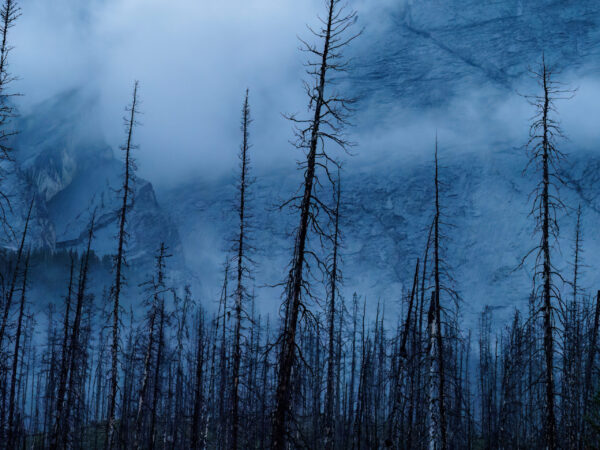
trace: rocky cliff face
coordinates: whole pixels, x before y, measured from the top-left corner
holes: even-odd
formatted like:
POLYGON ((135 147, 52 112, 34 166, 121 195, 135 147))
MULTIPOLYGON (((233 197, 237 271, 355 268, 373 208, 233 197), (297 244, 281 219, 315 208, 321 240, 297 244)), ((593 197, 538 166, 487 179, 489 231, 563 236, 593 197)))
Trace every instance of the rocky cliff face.
MULTIPOLYGON (((417 257, 422 257, 432 216, 433 186, 432 147, 429 153, 405 158, 393 155, 405 144, 401 120, 394 122, 394 107, 407 108, 412 116, 424 115, 474 91, 484 92, 486 110, 515 93, 529 74, 527 69, 540 61, 542 53, 556 68, 575 76, 593 76, 600 63, 600 3, 592 1, 512 0, 485 2, 470 0, 410 0, 393 4, 388 10, 389 16, 369 24, 356 48, 350 87, 360 100, 358 108, 359 133, 373 125, 368 121, 384 119, 398 127, 399 139, 386 155, 348 163, 343 174, 344 200, 343 230, 345 235, 344 266, 346 297, 356 290, 374 301, 381 297, 393 309, 411 275, 417 257)), ((488 123, 488 142, 461 152, 441 150, 445 222, 445 253, 449 271, 463 299, 463 311, 472 318, 486 303, 499 310, 499 314, 510 314, 514 306, 525 303, 531 290, 532 259, 520 264, 523 257, 536 244, 530 212, 530 195, 535 183, 534 173, 522 174, 528 160, 523 149, 528 123, 523 121, 522 141, 516 142, 488 123)), ((193 182, 162 194, 185 243, 184 251, 191 266, 201 267, 203 280, 217 292, 225 246, 222 242, 234 223, 234 216, 220 209, 224 198, 233 198, 232 179, 224 179, 217 183, 193 182)), ((257 285, 280 282, 291 254, 291 242, 286 233, 294 227, 297 219, 272 207, 291 194, 300 183, 300 176, 291 169, 277 173, 259 172, 254 190, 256 214, 257 285)), ((564 168, 565 185, 561 191, 568 208, 560 218, 561 242, 555 253, 556 263, 569 276, 576 206, 582 204, 587 264, 594 266, 600 242, 593 233, 597 216, 599 153, 591 146, 580 148, 565 140, 563 149, 570 154, 564 168)), ((267 307, 276 308, 280 292, 269 289, 261 291, 267 307)), ((592 270, 584 275, 586 287, 596 286, 600 279, 592 270)), ((368 141, 356 151, 368 154, 370 150, 368 141)), ((432 123, 428 131, 432 144, 436 125, 432 123)), ((472 133, 478 133, 479 122, 472 124, 472 133)), ((462 131, 470 132, 467 123, 462 131)))
MULTIPOLYGON (((92 213, 96 213, 96 229, 93 247, 98 256, 108 255, 114 252, 117 229, 117 214, 120 203, 119 194, 123 165, 95 128, 89 124, 95 110, 95 99, 74 90, 47 101, 33 109, 33 113, 20 118, 14 125, 19 132, 12 145, 16 159, 16 171, 9 185, 13 191, 14 229, 19 232, 26 213, 29 200, 35 196, 34 225, 30 237, 36 247, 43 247, 53 250, 83 250, 92 213)), ((176 227, 169 221, 158 203, 151 183, 143 179, 136 179, 134 201, 129 217, 130 238, 128 248, 130 262, 135 262, 149 268, 154 252, 163 240, 179 256, 181 245, 176 227)), ((181 269, 183 262, 179 257, 177 263, 181 269)), ((6 246, 15 246, 9 241, 6 246)))
MULTIPOLYGON (((442 154, 441 163, 444 249, 443 253, 451 286, 461 294, 463 311, 470 321, 487 304, 498 310, 498 317, 508 316, 514 307, 526 304, 531 288, 531 272, 534 260, 530 258, 521 268, 521 260, 536 244, 530 212, 529 196, 535 184, 533 176, 521 174, 527 158, 521 150, 506 150, 490 153, 442 154)), ((343 181, 343 209, 342 213, 344 293, 347 299, 356 291, 374 302, 381 298, 392 312, 411 278, 417 258, 423 258, 428 232, 433 216, 433 163, 426 157, 410 161, 394 160, 346 170, 343 181)), ((235 215, 222 209, 224 197, 233 198, 232 180, 225 179, 213 185, 198 183, 183 186, 165 194, 170 213, 181 233, 187 260, 193 267, 199 268, 202 278, 215 295, 219 286, 227 233, 235 226, 235 215)), ((261 287, 282 281, 291 253, 289 232, 296 225, 297 217, 278 210, 274 205, 294 191, 300 181, 299 175, 291 172, 259 176, 253 188, 254 227, 253 240, 257 253, 255 270, 257 291, 264 307, 275 311, 281 290, 261 287)), ((562 191, 565 203, 574 208, 582 204, 586 264, 595 267, 600 249, 600 241, 593 231, 600 216, 598 205, 600 186, 596 168, 600 168, 600 154, 576 153, 564 173, 567 184, 562 191)), ((570 276, 575 217, 573 208, 560 217, 562 239, 555 253, 555 263, 563 270, 566 277, 570 276)), ((600 277, 592 270, 584 270, 583 285, 590 288, 600 283, 600 277)), ((564 285, 565 293, 570 293, 569 286, 564 285)))
POLYGON ((388 16, 367 25, 366 36, 358 53, 353 79, 356 90, 363 97, 373 98, 377 103, 425 106, 437 105, 475 89, 486 88, 502 95, 518 86, 518 82, 545 52, 547 60, 560 69, 570 70, 581 69, 588 73, 596 73, 600 63, 598 56, 600 45, 600 4, 593 0, 511 0, 489 1, 467 0, 406 0, 392 3, 386 12, 388 16))

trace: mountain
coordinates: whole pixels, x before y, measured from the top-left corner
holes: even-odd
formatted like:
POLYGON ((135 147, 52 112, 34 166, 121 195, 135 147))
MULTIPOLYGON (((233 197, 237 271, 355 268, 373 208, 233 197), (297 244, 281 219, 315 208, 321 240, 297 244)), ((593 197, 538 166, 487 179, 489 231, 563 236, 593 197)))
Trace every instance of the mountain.
MULTIPOLYGON (((346 87, 359 98, 356 117, 360 157, 347 163, 343 173, 343 250, 344 294, 347 299, 356 291, 374 303, 380 298, 389 310, 396 308, 418 258, 422 258, 432 217, 433 179, 432 151, 411 154, 393 149, 371 155, 372 141, 361 136, 379 122, 398 123, 396 147, 410 146, 412 130, 402 128, 402 117, 394 116, 397 106, 413 117, 428 117, 431 111, 442 111, 465 129, 488 126, 484 118, 470 125, 469 118, 443 108, 474 91, 485 92, 485 107, 491 109, 518 89, 526 79, 527 67, 539 61, 542 51, 556 66, 578 76, 595 76, 600 63, 600 4, 594 1, 508 0, 485 2, 473 0, 409 0, 388 6, 385 17, 370 18, 364 35, 352 51, 355 58, 346 87)), ((536 181, 533 172, 522 173, 528 159, 523 149, 528 123, 523 123, 523 141, 519 142, 490 125, 486 143, 458 151, 456 142, 441 148, 442 199, 445 215, 445 253, 453 288, 461 294, 463 312, 472 319, 488 303, 504 316, 526 301, 531 290, 532 260, 520 261, 536 243, 529 213, 531 192, 536 181)), ((110 148, 94 124, 95 98, 75 89, 43 103, 15 124, 20 133, 15 142, 18 171, 10 184, 15 194, 15 222, 19 230, 31 195, 37 196, 32 237, 37 246, 56 251, 81 248, 91 213, 96 209, 98 226, 93 249, 101 256, 114 252, 115 215, 122 164, 115 149, 110 148)), ((236 220, 230 203, 235 199, 234 175, 206 179, 201 176, 155 193, 152 182, 138 178, 130 223, 129 260, 139 278, 151 269, 153 251, 163 239, 171 250, 175 277, 192 281, 206 306, 214 303, 220 289, 223 269, 236 220)), ((292 167, 275 170, 257 167, 252 199, 255 289, 262 309, 276 311, 280 303, 281 288, 268 287, 284 280, 293 242, 289 237, 298 217, 276 207, 296 191, 302 176, 292 167)), ((600 243, 593 231, 600 215, 600 155, 590 144, 583 149, 565 141, 565 149, 570 155, 564 167, 563 198, 570 209, 582 204, 586 264, 595 265, 600 243)), ((561 246, 555 251, 557 264, 568 275, 574 223, 573 208, 561 216, 561 246)), ((592 289, 600 280, 590 269, 583 274, 582 285, 592 289)), ((427 124, 422 131, 434 137, 436 124, 427 124)))
MULTIPOLYGON (((98 258, 108 257, 115 253, 115 239, 118 229, 118 213, 121 201, 119 190, 122 178, 123 164, 114 150, 109 147, 93 123, 96 99, 76 89, 52 98, 33 108, 32 112, 17 119, 13 125, 19 132, 10 144, 14 151, 16 169, 7 183, 12 192, 12 215, 10 220, 17 238, 5 240, 4 247, 16 249, 31 198, 35 198, 31 227, 28 240, 38 252, 42 252, 43 258, 56 253, 57 260, 68 266, 62 256, 67 250, 82 252, 85 248, 90 221, 95 211, 95 230, 92 248, 98 258)), ((165 242, 173 256, 169 262, 175 278, 185 271, 185 265, 181 256, 181 242, 176 228, 157 201, 153 186, 149 181, 137 177, 135 181, 134 198, 128 217, 128 232, 127 259, 130 267, 135 267, 135 271, 129 271, 130 285, 134 287, 147 279, 153 270, 154 256, 161 242, 165 242)), ((67 267, 63 267, 63 276, 47 278, 41 273, 38 278, 49 290, 44 293, 60 291, 67 282, 67 267)), ((109 263, 97 265, 96 280, 109 280, 110 262, 109 263)), ((93 289, 99 296, 104 286, 96 285, 93 289)))
MULTIPOLYGON (((532 258, 521 261, 537 243, 529 208, 536 178, 533 171, 522 173, 528 162, 525 150, 528 122, 523 120, 519 142, 481 117, 469 126, 469 116, 445 107, 475 91, 484 94, 485 114, 525 85, 529 89, 529 68, 540 62, 542 52, 558 71, 567 71, 570 78, 594 76, 600 65, 600 4, 594 1, 508 0, 489 2, 470 0, 411 0, 389 5, 387 15, 369 23, 355 50, 348 90, 359 98, 356 117, 360 157, 354 163, 350 157, 343 172, 344 294, 348 299, 354 290, 375 302, 382 298, 393 310, 410 280, 416 259, 423 256, 433 205, 433 145, 436 123, 422 130, 430 135, 432 144, 426 153, 409 156, 401 148, 410 144, 414 130, 401 128, 404 116, 427 117, 432 111, 460 124, 459 139, 481 134, 480 127, 486 127, 485 141, 467 145, 467 150, 458 150, 456 142, 441 151, 446 247, 446 259, 453 282, 449 284, 461 294, 463 310, 470 321, 488 303, 504 318, 516 306, 525 304, 531 291, 532 258), (360 137, 381 120, 399 127, 397 146, 370 158, 371 142, 360 137), (404 108, 404 113, 393 116, 398 107, 404 108)), ((217 296, 226 248, 225 238, 235 223, 235 216, 222 207, 234 198, 233 177, 214 182, 193 181, 160 193, 183 238, 186 261, 193 267, 198 267, 213 299, 217 296)), ((274 207, 294 192, 301 180, 291 166, 288 170, 258 171, 254 194, 255 224, 254 242, 257 248, 256 285, 266 309, 276 310, 282 289, 263 287, 282 281, 291 254, 289 234, 298 219, 274 207)), ((598 168, 600 156, 592 143, 581 147, 564 140, 562 149, 569 154, 564 166, 562 195, 568 207, 560 217, 561 239, 555 254, 555 262, 569 278, 576 207, 582 204, 586 263, 593 267, 600 242, 593 233, 598 216, 598 168)), ((600 279, 592 270, 584 271, 583 284, 587 289, 598 285, 600 279)), ((564 292, 568 296, 571 288, 565 283, 564 292)))
MULTIPOLYGON (((521 268, 521 261, 536 243, 530 211, 529 196, 534 187, 535 178, 521 175, 528 158, 521 150, 511 149, 497 152, 450 154, 441 158, 444 258, 453 282, 447 284, 458 291, 462 299, 462 311, 471 319, 488 303, 500 316, 510 315, 514 306, 525 305, 532 288, 531 277, 533 258, 528 258, 521 268)), ((344 295, 348 300, 355 291, 375 302, 380 298, 393 312, 410 281, 417 258, 423 258, 428 232, 433 216, 433 162, 423 159, 381 162, 346 172, 343 179, 342 209, 344 295)), ((224 238, 235 225, 235 215, 223 208, 223 198, 233 198, 232 179, 224 179, 214 184, 191 183, 170 191, 164 198, 183 238, 186 261, 198 269, 215 297, 220 285, 225 252, 224 238)), ((252 188, 254 217, 253 243, 256 248, 255 267, 256 290, 263 309, 275 311, 282 288, 265 287, 282 281, 291 253, 289 232, 297 222, 297 217, 275 207, 299 185, 299 173, 260 175, 252 188)), ((574 208, 581 203, 586 265, 594 267, 600 250, 600 241, 593 231, 600 216, 600 156, 596 153, 579 153, 573 155, 563 175, 567 183, 562 192, 565 203, 574 208)), ((576 216, 574 210, 567 210, 560 220, 562 238, 555 254, 556 263, 569 278, 576 216)), ((591 288, 600 284, 600 278, 594 271, 583 269, 582 286, 591 288)), ((565 284, 565 294, 571 291, 565 284)))

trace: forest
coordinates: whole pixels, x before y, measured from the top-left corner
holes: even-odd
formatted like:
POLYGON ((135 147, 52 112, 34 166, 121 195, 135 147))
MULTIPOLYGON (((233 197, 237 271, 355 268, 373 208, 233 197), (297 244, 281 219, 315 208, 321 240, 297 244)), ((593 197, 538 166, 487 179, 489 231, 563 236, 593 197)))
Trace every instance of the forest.
POLYGON ((222 277, 222 288, 219 299, 197 298, 187 283, 174 283, 169 276, 170 249, 156 241, 154 272, 146 274, 140 298, 125 300, 123 290, 135 266, 128 263, 129 216, 136 182, 136 134, 143 85, 134 81, 125 118, 118 227, 112 256, 100 258, 94 251, 95 215, 90 216, 84 252, 57 252, 69 276, 61 298, 48 299, 48 305, 34 305, 29 299, 32 271, 45 269, 29 263, 47 251, 32 246, 28 234, 36 199, 33 195, 22 227, 10 223, 11 198, 2 187, 19 148, 11 148, 16 110, 10 85, 16 78, 10 71, 11 32, 22 13, 17 0, 3 0, 0 14, 0 222, 13 244, 0 250, 0 449, 376 449, 571 449, 600 448, 600 291, 588 292, 580 286, 582 271, 591 270, 584 258, 585 229, 580 225, 582 207, 561 201, 561 168, 566 162, 558 106, 576 94, 541 56, 530 71, 539 89, 526 97, 535 113, 529 124, 529 140, 524 147, 530 162, 523 170, 538 183, 530 196, 531 249, 519 257, 533 272, 526 310, 514 309, 510 323, 495 323, 492 309, 482 305, 475 329, 465 328, 461 309, 464 303, 445 257, 452 251, 452 211, 445 208, 444 168, 438 162, 438 138, 432 129, 430 222, 420 258, 404 261, 414 275, 398 295, 402 313, 390 320, 380 300, 367 299, 359 292, 346 299, 340 289, 353 283, 343 278, 344 232, 340 219, 344 202, 344 160, 357 150, 347 136, 357 102, 340 90, 338 82, 352 67, 344 51, 362 36, 355 12, 340 0, 325 0, 319 15, 320 25, 301 45, 306 68, 305 91, 308 114, 289 116, 302 184, 279 208, 296 220, 288 263, 274 289, 280 292, 279 315, 266 315, 257 310, 252 286, 256 252, 262 243, 253 238, 253 196, 251 91, 241 98, 239 161, 234 211, 237 220, 222 277), (90 265, 105 265, 111 273, 100 298, 90 291, 90 265), (554 263, 559 242, 571 252, 570 271, 559 270, 554 263), (574 237, 560 234, 559 219, 567 213, 578 221, 574 237), (204 306, 218 300, 215 313, 204 306))

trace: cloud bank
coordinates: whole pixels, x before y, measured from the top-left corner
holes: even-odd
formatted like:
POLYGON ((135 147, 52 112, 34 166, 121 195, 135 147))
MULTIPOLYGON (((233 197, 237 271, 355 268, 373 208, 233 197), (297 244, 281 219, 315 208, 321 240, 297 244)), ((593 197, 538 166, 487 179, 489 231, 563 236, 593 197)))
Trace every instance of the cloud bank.
MULTIPOLYGON (((136 130, 140 173, 160 188, 171 186, 191 177, 208 178, 232 173, 237 166, 240 109, 245 89, 249 88, 254 122, 252 126, 253 158, 257 172, 268 172, 283 167, 291 168, 297 155, 289 144, 292 128, 281 113, 305 112, 306 100, 302 87, 304 55, 299 50, 298 36, 310 36, 305 24, 317 26, 317 15, 324 11, 322 0, 225 0, 221 1, 177 0, 94 0, 83 2, 76 0, 30 0, 22 4, 23 14, 10 35, 16 49, 11 55, 11 70, 21 79, 13 87, 23 94, 21 108, 25 113, 41 101, 75 86, 88 90, 99 97, 99 116, 90 126, 99 128, 113 148, 118 148, 124 138, 121 119, 124 107, 129 101, 133 79, 140 79, 143 115, 140 119, 142 126, 136 130)), ((529 80, 524 80, 512 93, 489 87, 477 86, 443 106, 426 109, 402 108, 402 98, 385 107, 368 101, 361 102, 354 120, 353 139, 358 145, 356 158, 351 158, 349 164, 362 164, 387 158, 430 157, 436 129, 446 149, 485 151, 507 143, 518 147, 526 142, 528 122, 533 110, 516 91, 531 93, 536 89, 529 80)), ((575 98, 558 106, 566 133, 571 139, 570 147, 591 147, 600 140, 600 130, 594 122, 600 91, 599 79, 592 75, 582 78, 575 73, 565 73, 560 77, 579 90, 575 98)), ((376 40, 394 31, 395 11, 403 9, 396 2, 356 0, 352 4, 359 12, 359 27, 366 27, 365 34, 356 42, 353 51, 363 55, 376 40)))
POLYGON ((13 87, 23 94, 22 108, 25 113, 40 101, 76 86, 95 92, 101 101, 99 122, 91 125, 102 128, 110 144, 117 147, 123 139, 121 120, 124 106, 129 102, 133 79, 140 79, 143 115, 140 119, 143 125, 137 130, 138 154, 142 176, 149 176, 157 183, 170 183, 198 172, 204 175, 218 173, 235 164, 239 138, 239 121, 244 91, 248 87, 254 119, 253 131, 254 157, 258 164, 289 157, 290 126, 280 114, 306 108, 301 85, 303 56, 298 52, 297 34, 306 32, 305 23, 315 23, 315 12, 323 9, 320 1, 229 0, 222 2, 183 0, 168 2, 160 0, 114 0, 83 2, 72 0, 32 0, 22 5, 23 13, 11 35, 15 48, 11 56, 12 70, 21 80, 13 87))

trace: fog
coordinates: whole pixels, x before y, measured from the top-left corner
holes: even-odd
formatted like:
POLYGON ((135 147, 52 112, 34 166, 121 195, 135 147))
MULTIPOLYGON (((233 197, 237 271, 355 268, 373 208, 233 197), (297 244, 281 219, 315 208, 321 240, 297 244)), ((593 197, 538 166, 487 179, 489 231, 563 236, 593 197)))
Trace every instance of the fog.
MULTIPOLYGON (((307 101, 303 88, 305 54, 299 51, 299 37, 311 39, 306 25, 318 26, 317 14, 323 12, 323 0, 226 0, 215 2, 192 0, 98 0, 83 2, 76 0, 31 0, 22 3, 22 16, 11 33, 11 71, 20 78, 12 87, 23 96, 18 99, 21 112, 26 115, 40 102, 76 87, 97 98, 98 108, 88 126, 101 133, 115 150, 124 140, 122 120, 125 105, 129 103, 134 79, 140 81, 141 115, 135 137, 140 175, 152 182, 160 194, 194 177, 204 180, 233 175, 237 169, 241 109, 245 88, 250 89, 253 175, 293 171, 297 153, 289 142, 293 137, 292 126, 282 113, 306 113, 307 101)), ((346 167, 379 170, 391 161, 432 160, 435 135, 439 137, 442 163, 460 152, 492 152, 499 149, 523 147, 527 143, 528 129, 533 110, 523 95, 539 92, 539 87, 524 73, 511 79, 512 86, 495 83, 458 58, 455 66, 436 55, 422 55, 432 74, 425 87, 449 93, 442 103, 423 105, 416 96, 393 95, 387 79, 366 80, 353 73, 338 86, 350 95, 364 92, 365 85, 379 94, 360 96, 348 138, 357 144, 351 157, 332 152, 346 161, 346 167)), ((600 137, 597 121, 600 99, 600 84, 596 64, 582 57, 580 63, 565 68, 558 76, 568 87, 577 89, 573 99, 556 102, 566 137, 563 148, 569 152, 596 150, 600 137)), ((365 29, 348 53, 358 71, 368 65, 375 74, 384 69, 378 54, 390 59, 404 57, 393 45, 413 46, 412 41, 398 43, 393 40, 399 29, 397 13, 404 2, 385 0, 353 0, 350 5, 359 11, 355 30, 365 29)), ((211 298, 217 298, 224 252, 217 225, 210 223, 212 232, 192 233, 206 237, 202 245, 189 245, 192 253, 211 264, 193 264, 193 270, 203 267, 202 277, 211 298)), ((534 49, 520 56, 519 71, 539 61, 541 53, 534 49)), ((258 284, 279 282, 281 264, 278 259, 267 279, 257 280, 258 284)), ((549 62, 563 65, 560 48, 548 53, 549 62)), ((400 83, 422 82, 423 77, 413 80, 404 73, 397 74, 400 83)), ((466 37, 474 42, 467 48, 475 54, 477 37, 466 37)), ((350 287, 368 294, 371 286, 354 286, 350 287)), ((280 294, 271 289, 271 297, 280 294)))
POLYGON ((171 182, 198 172, 204 175, 218 173, 234 163, 239 143, 239 120, 244 91, 249 87, 253 116, 254 158, 258 163, 288 156, 289 126, 280 114, 306 108, 300 81, 303 69, 296 34, 306 30, 305 23, 313 23, 321 1, 230 0, 223 2, 136 0, 81 2, 70 0, 51 2, 33 0, 22 5, 23 14, 14 30, 14 50, 11 56, 13 73, 21 78, 13 87, 24 95, 21 107, 24 114, 37 103, 70 88, 81 87, 97 95, 100 103, 99 122, 92 125, 101 127, 111 145, 117 148, 123 138, 122 121, 123 109, 130 99, 133 80, 140 80, 142 105, 141 126, 136 131, 141 174, 158 184, 171 182))
MULTIPOLYGON (((311 39, 306 25, 318 26, 317 14, 323 10, 322 0, 265 0, 212 2, 193 0, 98 0, 83 2, 72 0, 32 0, 22 3, 22 15, 12 33, 11 71, 19 78, 13 89, 21 94, 20 107, 24 115, 39 102, 76 86, 97 95, 99 107, 98 117, 89 126, 99 128, 114 149, 123 141, 122 110, 130 100, 132 80, 141 80, 142 124, 136 131, 140 172, 160 189, 192 177, 208 177, 231 173, 239 144, 239 119, 244 90, 249 87, 253 119, 252 134, 254 164, 258 173, 289 167, 297 155, 288 143, 292 136, 291 126, 281 114, 306 112, 306 99, 302 87, 304 54, 298 51, 298 36, 311 39)), ((518 92, 529 93, 536 87, 524 77, 508 93, 505 87, 474 86, 441 106, 426 108, 404 107, 402 97, 383 106, 371 99, 362 99, 353 121, 352 140, 358 144, 353 164, 363 164, 385 158, 429 155, 436 129, 447 149, 485 151, 493 148, 498 141, 525 144, 531 108, 518 92)), ((600 132, 593 119, 600 96, 600 83, 589 71, 579 70, 560 74, 571 85, 580 88, 575 98, 559 107, 566 133, 576 146, 590 147, 600 139, 600 132)), ((351 6, 359 11, 358 29, 366 30, 351 51, 360 66, 371 45, 394 31, 394 12, 402 8, 396 2, 355 0, 351 6)))

